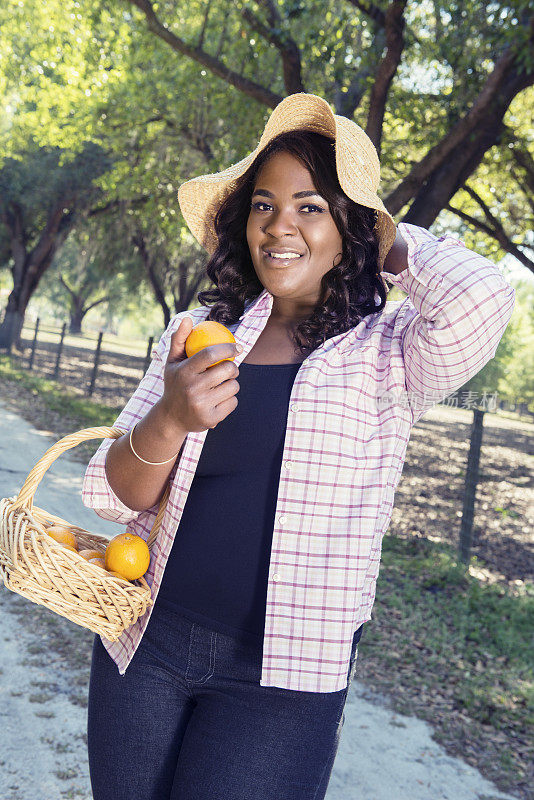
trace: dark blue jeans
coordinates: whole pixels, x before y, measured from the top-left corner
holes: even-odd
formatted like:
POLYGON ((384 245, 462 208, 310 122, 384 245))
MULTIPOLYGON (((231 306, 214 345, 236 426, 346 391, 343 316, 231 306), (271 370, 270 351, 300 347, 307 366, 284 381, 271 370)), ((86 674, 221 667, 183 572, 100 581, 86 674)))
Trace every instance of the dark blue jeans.
POLYGON ((325 796, 339 742, 347 694, 354 675, 362 625, 354 634, 347 687, 337 692, 315 693, 260 686, 262 645, 245 644, 225 634, 212 631, 156 604, 138 648, 123 677, 96 634, 94 638, 88 701, 88 749, 90 776, 94 800, 321 800, 325 796))

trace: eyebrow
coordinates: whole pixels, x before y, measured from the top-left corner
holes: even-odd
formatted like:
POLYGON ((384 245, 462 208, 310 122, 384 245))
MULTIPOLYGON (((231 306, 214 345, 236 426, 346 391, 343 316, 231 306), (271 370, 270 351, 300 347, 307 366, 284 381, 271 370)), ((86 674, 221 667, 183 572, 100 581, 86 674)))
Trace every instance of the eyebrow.
MULTIPOLYGON (((322 197, 320 194, 315 191, 311 190, 302 190, 304 191, 297 192, 293 194, 293 198, 300 198, 313 196, 322 197)), ((257 189, 253 192, 252 197, 258 194, 258 195, 262 195, 273 199, 275 195, 271 192, 265 189, 257 189)))

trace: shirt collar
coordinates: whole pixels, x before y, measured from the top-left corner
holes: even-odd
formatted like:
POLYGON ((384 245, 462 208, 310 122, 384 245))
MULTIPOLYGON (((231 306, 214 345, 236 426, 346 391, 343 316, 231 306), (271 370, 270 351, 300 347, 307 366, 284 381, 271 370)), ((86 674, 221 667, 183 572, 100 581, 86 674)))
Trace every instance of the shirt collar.
POLYGON ((260 294, 253 300, 245 304, 245 310, 243 314, 240 318, 241 319, 245 318, 251 315, 263 314, 267 316, 270 316, 273 304, 273 296, 265 287, 260 294))

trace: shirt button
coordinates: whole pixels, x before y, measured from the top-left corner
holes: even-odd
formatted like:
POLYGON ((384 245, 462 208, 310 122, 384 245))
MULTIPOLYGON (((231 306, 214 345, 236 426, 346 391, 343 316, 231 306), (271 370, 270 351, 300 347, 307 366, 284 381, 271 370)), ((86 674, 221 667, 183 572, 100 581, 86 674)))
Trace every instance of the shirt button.
POLYGON ((278 573, 274 573, 272 577, 273 579, 273 581, 279 581, 281 579, 281 575, 278 573))
POLYGON ((282 515, 279 518, 279 524, 284 525, 286 521, 286 516, 282 515))
POLYGON ((285 468, 288 470, 290 470, 292 465, 290 461, 286 460, 284 463, 285 468))
POLYGON ((299 410, 298 404, 294 403, 291 406, 291 410, 294 412, 298 412, 299 410))

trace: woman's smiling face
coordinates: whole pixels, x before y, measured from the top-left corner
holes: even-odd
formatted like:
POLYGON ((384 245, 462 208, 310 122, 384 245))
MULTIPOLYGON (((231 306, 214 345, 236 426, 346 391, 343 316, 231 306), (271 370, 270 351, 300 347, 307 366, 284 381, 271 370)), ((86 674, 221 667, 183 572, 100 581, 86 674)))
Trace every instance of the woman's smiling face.
POLYGON ((318 194, 310 173, 298 159, 286 151, 273 154, 258 172, 254 185, 246 231, 247 241, 256 273, 261 283, 273 296, 272 316, 280 322, 288 324, 309 317, 321 296, 321 278, 342 260, 342 238, 331 214, 326 200, 318 194), (291 260, 281 260, 267 255, 274 250, 292 251, 300 256, 291 260))

